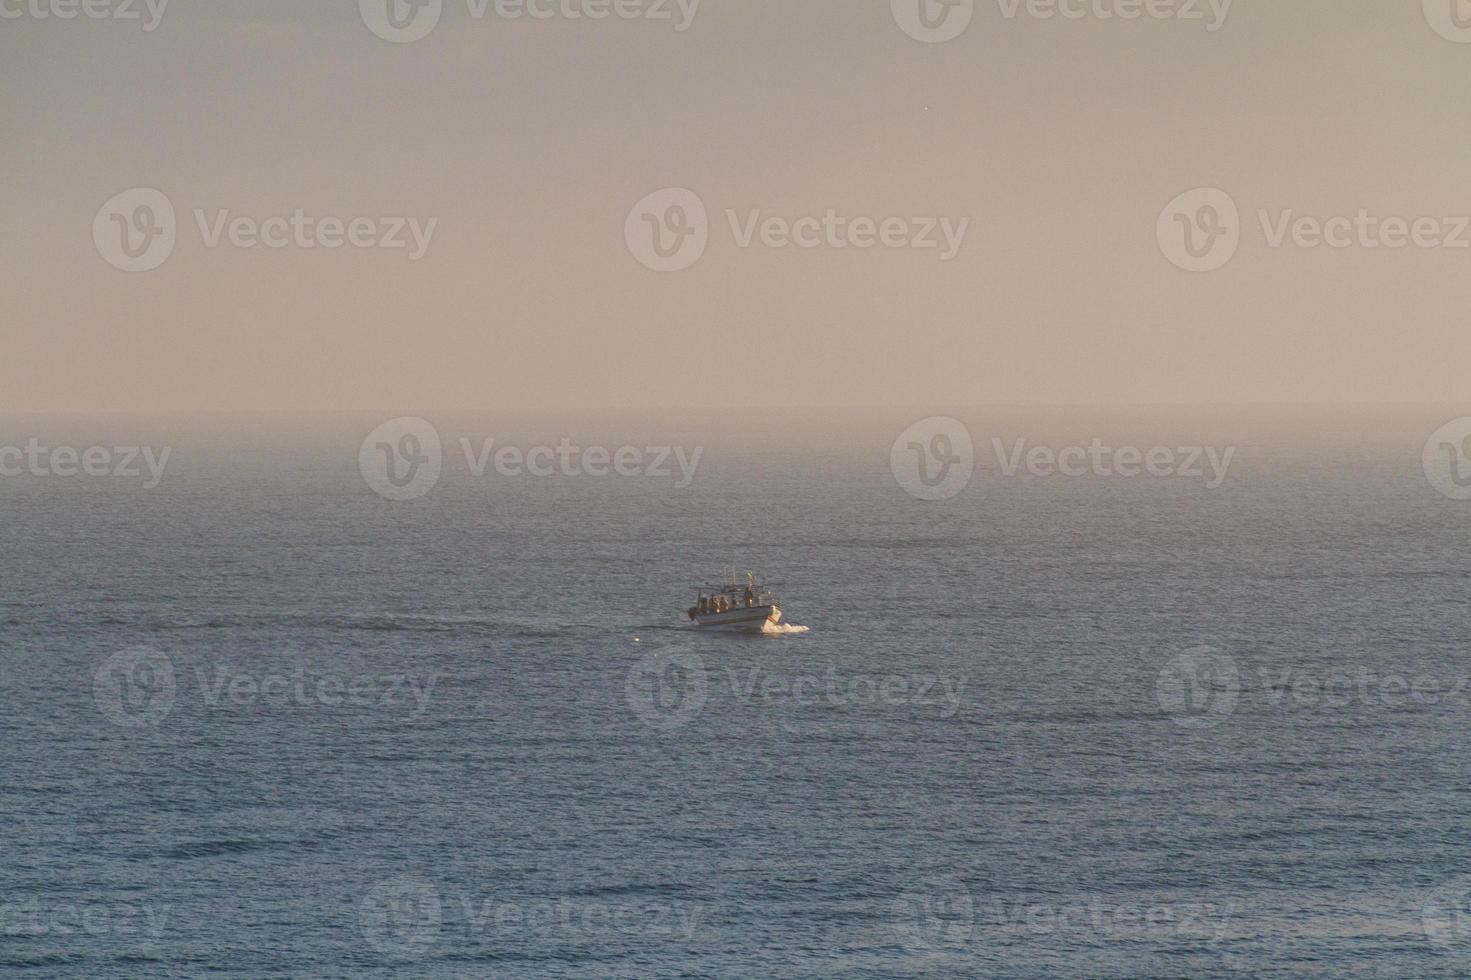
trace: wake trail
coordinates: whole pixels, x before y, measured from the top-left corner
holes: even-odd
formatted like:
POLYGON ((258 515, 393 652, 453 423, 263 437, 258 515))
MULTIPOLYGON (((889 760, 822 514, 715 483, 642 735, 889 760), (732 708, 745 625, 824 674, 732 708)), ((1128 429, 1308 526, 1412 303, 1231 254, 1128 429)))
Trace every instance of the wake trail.
POLYGON ((806 626, 781 623, 777 624, 766 623, 761 632, 767 635, 789 635, 802 634, 810 632, 810 627, 806 626))

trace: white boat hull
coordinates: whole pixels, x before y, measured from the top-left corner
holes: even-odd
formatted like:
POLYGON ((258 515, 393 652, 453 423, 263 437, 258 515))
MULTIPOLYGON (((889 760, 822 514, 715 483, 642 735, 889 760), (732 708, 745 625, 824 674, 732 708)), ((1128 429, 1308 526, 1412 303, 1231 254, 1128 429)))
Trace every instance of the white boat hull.
POLYGON ((774 626, 779 623, 782 615, 780 608, 772 604, 748 607, 741 606, 722 613, 694 613, 693 620, 700 628, 738 631, 761 632, 769 624, 774 626))

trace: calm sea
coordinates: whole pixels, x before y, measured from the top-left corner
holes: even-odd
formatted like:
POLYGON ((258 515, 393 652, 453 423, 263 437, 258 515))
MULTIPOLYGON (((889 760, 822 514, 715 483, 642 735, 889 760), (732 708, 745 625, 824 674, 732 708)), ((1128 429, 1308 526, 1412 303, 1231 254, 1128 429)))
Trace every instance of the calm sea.
MULTIPOLYGON (((1292 418, 956 412, 974 437, 974 477, 949 500, 921 501, 896 479, 890 447, 920 417, 707 416, 675 423, 428 416, 442 442, 439 478, 415 500, 385 500, 362 475, 379 449, 362 441, 386 417, 193 421, 5 419, 0 445, 107 449, 114 470, 132 446, 171 450, 161 479, 48 471, 0 478, 0 731, 0 973, 41 976, 825 977, 1471 976, 1471 505, 1435 491, 1420 468, 1424 440, 1453 414, 1296 418, 1292 418), (1226 477, 1086 475, 1007 474, 997 452, 1091 446, 1234 450, 1226 477), (730 570, 778 581, 791 631, 767 638, 696 633, 684 621, 696 588, 730 570), (598 475, 600 457, 551 462, 561 438, 578 448, 629 449, 624 475, 598 475), (678 463, 653 465, 661 446, 700 456, 686 487, 678 463), (535 476, 507 462, 545 445, 535 476)), ((956 445, 921 438, 936 486, 956 445)), ((430 453, 390 432, 391 452, 430 453)))

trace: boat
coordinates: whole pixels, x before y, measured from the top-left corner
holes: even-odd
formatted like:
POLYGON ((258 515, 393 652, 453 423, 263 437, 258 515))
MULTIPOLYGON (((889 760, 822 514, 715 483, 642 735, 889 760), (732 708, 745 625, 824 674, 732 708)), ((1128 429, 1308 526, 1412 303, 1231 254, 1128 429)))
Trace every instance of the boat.
POLYGON ((688 618, 700 628, 747 632, 761 632, 780 623, 782 616, 781 601, 749 571, 745 585, 737 583, 732 571, 729 583, 701 587, 695 604, 687 610, 688 618))

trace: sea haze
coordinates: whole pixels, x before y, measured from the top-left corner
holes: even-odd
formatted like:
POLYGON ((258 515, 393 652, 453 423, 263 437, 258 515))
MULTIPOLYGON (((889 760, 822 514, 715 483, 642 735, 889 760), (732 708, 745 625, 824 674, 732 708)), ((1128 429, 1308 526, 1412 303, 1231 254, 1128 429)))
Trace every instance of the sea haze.
POLYGON ((1468 507, 1433 490, 1420 466, 1426 438, 1461 409, 941 409, 901 412, 764 410, 562 418, 418 411, 442 439, 441 475, 417 500, 385 500, 361 472, 365 437, 396 414, 113 419, 37 416, 0 419, 0 445, 169 451, 161 477, 23 475, 0 478, 0 642, 4 778, 0 780, 0 971, 44 976, 355 975, 594 977, 703 976, 1466 976, 1469 941, 1458 919, 1471 873, 1468 507), (1208 450, 1228 464, 1218 487, 1208 477, 1006 472, 999 447, 1208 450), (937 414, 957 418, 974 438, 974 478, 949 500, 921 501, 897 479, 891 449, 905 428, 937 414), (788 633, 760 638, 694 632, 684 614, 701 584, 751 571, 779 583, 788 633), (668 473, 585 473, 587 447, 637 450, 644 469, 665 449, 668 473), (499 471, 494 451, 552 449, 556 475, 499 471))

